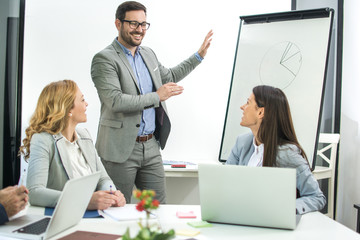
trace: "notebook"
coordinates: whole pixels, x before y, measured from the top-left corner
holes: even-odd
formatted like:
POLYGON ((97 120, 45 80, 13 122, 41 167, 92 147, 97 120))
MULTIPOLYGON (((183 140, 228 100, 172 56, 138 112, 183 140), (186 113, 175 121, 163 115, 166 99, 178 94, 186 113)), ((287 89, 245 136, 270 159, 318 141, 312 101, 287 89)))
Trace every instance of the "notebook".
POLYGON ((199 164, 198 168, 199 180, 200 202, 202 219, 209 222, 246 225, 252 226, 276 228, 287 229, 295 229, 298 221, 300 220, 300 215, 296 215, 296 170, 292 169, 263 167, 252 167, 233 165, 199 164))
POLYGON ((100 176, 100 172, 97 172, 83 177, 70 180, 66 182, 52 217, 46 217, 38 215, 26 215, 13 220, 0 227, 0 236, 6 236, 24 239, 47 239, 77 224, 82 218, 99 180, 100 176), (42 227, 42 231, 38 229, 42 227))

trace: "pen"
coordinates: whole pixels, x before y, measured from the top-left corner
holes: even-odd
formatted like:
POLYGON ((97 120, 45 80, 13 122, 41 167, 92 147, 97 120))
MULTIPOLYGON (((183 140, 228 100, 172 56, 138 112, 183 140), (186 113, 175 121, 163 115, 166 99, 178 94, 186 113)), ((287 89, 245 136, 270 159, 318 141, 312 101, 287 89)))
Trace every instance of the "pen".
POLYGON ((112 189, 112 185, 110 185, 110 194, 113 194, 112 189))

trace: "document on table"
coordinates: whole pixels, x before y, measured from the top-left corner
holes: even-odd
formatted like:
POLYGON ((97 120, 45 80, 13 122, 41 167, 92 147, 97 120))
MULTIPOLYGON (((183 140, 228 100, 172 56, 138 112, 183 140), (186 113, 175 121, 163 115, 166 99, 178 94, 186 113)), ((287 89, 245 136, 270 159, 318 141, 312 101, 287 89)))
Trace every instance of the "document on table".
MULTIPOLYGON (((144 211, 140 212, 136 210, 135 205, 129 204, 130 205, 126 205, 123 207, 111 207, 105 210, 103 210, 99 211, 100 215, 104 216, 104 217, 108 216, 118 221, 134 220, 145 219, 146 217, 146 212, 144 211)), ((153 213, 152 215, 151 213, 150 218, 156 218, 156 217, 153 213)))

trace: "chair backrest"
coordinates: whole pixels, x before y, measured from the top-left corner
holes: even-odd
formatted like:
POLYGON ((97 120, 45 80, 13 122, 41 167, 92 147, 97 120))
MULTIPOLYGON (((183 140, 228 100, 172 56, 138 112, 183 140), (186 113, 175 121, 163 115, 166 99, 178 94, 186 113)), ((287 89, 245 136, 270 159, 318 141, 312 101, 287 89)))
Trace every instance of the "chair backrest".
POLYGON ((319 144, 321 148, 317 151, 317 155, 329 165, 326 167, 316 165, 313 173, 316 179, 320 180, 321 179, 329 179, 328 190, 327 198, 328 198, 327 212, 326 215, 333 219, 334 213, 334 200, 335 166, 336 157, 337 153, 338 143, 340 139, 340 135, 336 133, 321 133, 319 137, 319 144), (330 150, 330 155, 325 153, 330 150))
POLYGON ((340 134, 334 133, 320 133, 319 140, 319 144, 324 144, 324 146, 320 149, 318 149, 317 154, 319 156, 326 162, 329 164, 328 168, 334 169, 337 151, 338 143, 340 139, 340 134), (328 158, 325 154, 327 150, 331 149, 330 155, 328 158))

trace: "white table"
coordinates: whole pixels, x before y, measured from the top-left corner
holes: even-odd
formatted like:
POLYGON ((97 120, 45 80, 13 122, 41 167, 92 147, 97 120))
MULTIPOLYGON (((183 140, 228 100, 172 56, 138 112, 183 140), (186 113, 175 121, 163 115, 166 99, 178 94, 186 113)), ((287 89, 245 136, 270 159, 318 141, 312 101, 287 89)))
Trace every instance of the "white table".
MULTIPOLYGON (((328 240, 337 239, 343 240, 360 239, 360 235, 354 231, 318 212, 309 213, 304 215, 301 219, 298 226, 295 230, 285 230, 265 228, 220 224, 213 224, 213 226, 208 228, 192 228, 186 222, 193 221, 197 221, 201 220, 200 206, 196 205, 161 205, 158 210, 158 220, 165 231, 170 229, 179 230, 186 229, 199 230, 201 233, 193 237, 198 240, 209 239, 227 239, 256 240, 260 239, 273 240, 290 240, 294 239, 303 240, 319 240, 324 239, 328 240), (180 219, 176 217, 176 211, 195 211, 197 219, 180 219)), ((77 230, 115 234, 123 234, 129 226, 131 235, 135 235, 139 229, 136 221, 123 221, 119 222, 111 219, 93 218, 95 219, 82 219, 79 224, 63 232, 52 239, 57 239, 77 230)), ((43 208, 33 207, 29 207, 29 213, 34 213, 43 214, 43 208)), ((186 239, 191 237, 176 236, 176 239, 186 239)), ((133 205, 129 204, 128 207, 136 207, 133 205)))
POLYGON ((165 175, 167 177, 193 177, 197 178, 198 176, 198 165, 186 165, 186 168, 172 168, 171 165, 164 165, 165 175))
POLYGON ((186 165, 186 168, 171 168, 171 165, 164 165, 164 169, 166 178, 166 187, 167 203, 174 204, 186 204, 191 205, 196 204, 200 204, 198 182, 198 165, 186 165))

